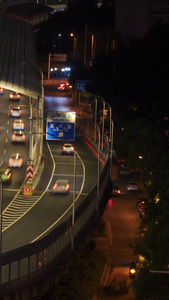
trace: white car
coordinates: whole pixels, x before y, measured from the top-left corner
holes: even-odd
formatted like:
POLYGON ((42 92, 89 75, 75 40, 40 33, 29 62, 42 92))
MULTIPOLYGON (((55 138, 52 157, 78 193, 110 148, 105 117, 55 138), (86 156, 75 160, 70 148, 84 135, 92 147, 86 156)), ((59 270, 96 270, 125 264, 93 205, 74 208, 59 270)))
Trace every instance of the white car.
POLYGON ((25 143, 25 137, 26 139, 24 131, 20 130, 16 131, 14 131, 12 135, 12 140, 13 144, 14 142, 25 143))
POLYGON ((138 191, 139 188, 138 187, 137 183, 133 181, 130 181, 127 187, 127 191, 138 191))
POLYGON ((20 119, 16 119, 13 124, 13 130, 22 130, 23 131, 25 126, 24 121, 20 119))
POLYGON ((13 117, 21 117, 22 111, 20 106, 10 106, 10 115, 13 117))
POLYGON ((13 154, 10 156, 8 166, 11 167, 16 167, 21 168, 23 165, 23 159, 19 153, 14 153, 16 154, 13 154))
POLYGON ((62 154, 73 154, 74 152, 74 146, 71 144, 67 143, 63 145, 62 150, 62 154))
POLYGON ((19 93, 14 92, 10 92, 9 97, 10 100, 15 100, 19 101, 21 96, 20 95, 19 93))
POLYGON ((58 179, 55 183, 53 187, 53 191, 54 195, 55 193, 68 194, 70 190, 70 184, 68 180, 64 179, 58 179))

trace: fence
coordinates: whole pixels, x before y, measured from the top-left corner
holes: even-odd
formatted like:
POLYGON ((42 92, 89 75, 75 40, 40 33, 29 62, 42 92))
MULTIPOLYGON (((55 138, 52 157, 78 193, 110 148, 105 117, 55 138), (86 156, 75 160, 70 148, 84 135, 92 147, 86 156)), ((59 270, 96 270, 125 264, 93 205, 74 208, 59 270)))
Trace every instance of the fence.
MULTIPOLYGON (((98 200, 97 184, 83 202, 76 208, 75 213, 74 236, 74 252, 71 248, 72 228, 72 215, 68 216, 66 220, 56 228, 47 236, 40 240, 31 244, 27 245, 6 253, 2 253, 1 260, 1 276, 0 295, 6 300, 25 299, 23 300, 35 299, 39 296, 41 296, 46 292, 57 282, 74 260, 75 257, 80 254, 89 240, 96 226, 104 211, 109 194, 110 170, 109 156, 105 156, 106 159, 104 167, 100 176, 99 185, 99 198, 98 200)), ((90 138, 86 140, 90 143, 90 138)))

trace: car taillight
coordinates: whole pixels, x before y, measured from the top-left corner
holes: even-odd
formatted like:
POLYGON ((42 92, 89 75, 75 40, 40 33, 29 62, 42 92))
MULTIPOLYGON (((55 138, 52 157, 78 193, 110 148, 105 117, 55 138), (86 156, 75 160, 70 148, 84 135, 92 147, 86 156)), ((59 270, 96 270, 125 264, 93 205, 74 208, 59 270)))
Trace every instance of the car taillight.
POLYGON ((120 190, 119 189, 117 193, 120 194, 120 190))
POLYGON ((65 148, 67 147, 63 146, 63 150, 67 149, 65 148))
POLYGON ((66 192, 69 188, 70 186, 68 183, 65 188, 66 192))
POLYGON ((13 109, 11 109, 11 113, 13 113, 13 109))
POLYGON ((71 147, 72 152, 74 149, 74 147, 71 147))
POLYGON ((20 98, 20 94, 17 94, 17 98, 20 98))
POLYGON ((19 159, 19 163, 22 163, 22 159, 19 159))
POLYGON ((13 94, 10 94, 10 98, 13 98, 13 94))
POLYGON ((9 158, 9 163, 12 163, 13 161, 12 157, 10 160, 9 158))
POLYGON ((53 190, 55 190, 58 185, 57 183, 53 186, 53 190))
POLYGON ((16 138, 16 136, 17 135, 13 134, 13 138, 16 138))
POLYGON ((20 115, 22 111, 20 109, 19 111, 20 115))
POLYGON ((25 140, 25 135, 22 135, 22 139, 25 140))

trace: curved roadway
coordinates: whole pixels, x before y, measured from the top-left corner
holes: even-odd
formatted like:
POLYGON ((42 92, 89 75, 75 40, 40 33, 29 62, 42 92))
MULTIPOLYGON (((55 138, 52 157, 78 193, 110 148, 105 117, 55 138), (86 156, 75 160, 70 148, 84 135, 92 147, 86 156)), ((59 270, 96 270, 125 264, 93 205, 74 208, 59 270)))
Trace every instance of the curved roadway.
POLYGON ((34 192, 33 196, 23 196, 22 190, 18 193, 19 189, 22 185, 26 174, 26 162, 28 157, 29 139, 29 104, 26 97, 21 96, 20 103, 23 109, 23 118, 26 124, 25 130, 27 134, 28 139, 25 145, 11 145, 11 131, 13 118, 9 116, 9 106, 8 93, 6 90, 3 96, 0 97, 0 101, 2 109, 1 112, 3 116, 2 121, 2 128, 1 161, 3 157, 3 166, 7 165, 9 154, 17 150, 24 156, 24 168, 17 170, 13 170, 13 177, 12 182, 9 186, 4 184, 3 193, 3 203, 4 209, 3 213, 2 248, 2 253, 32 242, 49 233, 52 228, 60 223, 67 215, 72 213, 73 196, 76 195, 76 205, 82 202, 97 180, 98 163, 96 158, 92 152, 80 137, 76 137, 74 144, 77 152, 76 171, 76 176, 74 176, 74 166, 75 168, 74 156, 68 156, 62 155, 62 143, 59 141, 51 141, 47 143, 44 140, 44 169, 39 182, 34 192), (70 180, 71 184, 71 190, 69 195, 57 195, 52 193, 52 187, 57 178, 66 178, 70 180), (73 189, 74 177, 76 181, 76 194, 73 189), (6 148, 6 152, 4 153, 3 147, 6 148))

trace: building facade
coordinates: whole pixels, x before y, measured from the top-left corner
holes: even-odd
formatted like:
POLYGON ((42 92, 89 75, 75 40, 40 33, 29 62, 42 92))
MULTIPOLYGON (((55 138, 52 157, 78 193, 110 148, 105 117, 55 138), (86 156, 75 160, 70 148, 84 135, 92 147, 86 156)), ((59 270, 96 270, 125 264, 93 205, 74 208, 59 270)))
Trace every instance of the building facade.
POLYGON ((169 0, 115 0, 115 10, 116 8, 115 17, 115 30, 120 33, 122 37, 126 42, 134 38, 141 38, 145 36, 154 24, 162 24, 169 23, 169 0))

